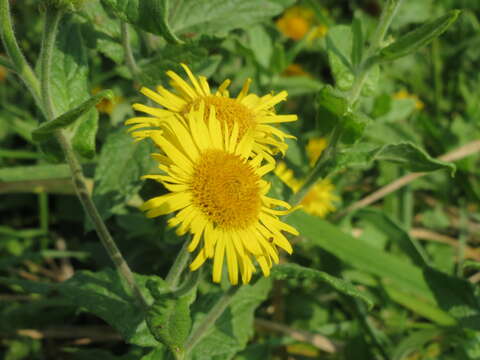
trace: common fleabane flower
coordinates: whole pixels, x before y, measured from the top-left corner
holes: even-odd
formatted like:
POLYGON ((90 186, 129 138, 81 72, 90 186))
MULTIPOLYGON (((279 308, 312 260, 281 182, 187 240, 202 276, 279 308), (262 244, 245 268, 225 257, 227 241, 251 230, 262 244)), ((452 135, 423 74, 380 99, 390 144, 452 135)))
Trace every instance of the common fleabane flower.
POLYGON ((285 139, 294 137, 280 130, 275 124, 298 120, 296 115, 276 115, 274 106, 287 98, 287 91, 282 91, 275 95, 269 94, 260 97, 249 92, 250 78, 246 81, 237 97, 230 97, 228 89, 231 80, 225 80, 216 91, 212 92, 206 78, 202 76, 195 76, 185 64, 181 64, 190 80, 186 81, 173 71, 167 71, 166 75, 172 79, 170 83, 174 90, 170 91, 161 86, 157 87, 156 91, 143 87, 140 92, 161 106, 162 108, 148 106, 138 103, 133 105, 133 109, 146 113, 152 117, 137 117, 127 120, 126 125, 133 125, 130 129, 134 137, 140 139, 146 136, 144 129, 154 127, 162 128, 167 123, 183 120, 185 114, 189 113, 193 109, 197 109, 201 102, 205 104, 204 122, 209 118, 210 108, 215 108, 216 116, 221 125, 222 131, 226 128, 231 135, 234 125, 238 127, 238 139, 242 138, 247 133, 254 138, 252 149, 252 155, 262 154, 268 161, 273 162, 272 155, 278 152, 285 153, 287 146, 285 139))
POLYGON ((189 233, 193 236, 187 250, 192 252, 199 248, 198 254, 189 267, 192 271, 196 270, 209 258, 213 258, 213 281, 218 283, 221 279, 223 263, 226 256, 229 279, 232 284, 237 284, 240 275, 244 284, 249 282, 255 269, 252 259, 257 261, 265 276, 269 275, 271 266, 279 261, 277 246, 291 254, 292 248, 282 231, 297 235, 296 229, 277 218, 291 211, 289 203, 266 196, 271 185, 261 178, 273 169, 274 165, 264 161, 262 155, 251 156, 254 139, 248 132, 241 134, 240 127, 235 121, 231 127, 223 126, 217 116, 216 107, 207 102, 210 107, 207 111, 205 104, 200 102, 198 108, 190 108, 188 112, 176 121, 171 121, 160 130, 151 130, 144 135, 152 139, 161 153, 152 155, 159 162, 158 166, 162 174, 144 176, 164 184, 169 193, 151 199, 145 202, 141 208, 149 218, 171 213, 176 213, 169 221, 169 225, 176 226, 178 235, 189 233), (209 117, 204 121, 206 112, 209 117))

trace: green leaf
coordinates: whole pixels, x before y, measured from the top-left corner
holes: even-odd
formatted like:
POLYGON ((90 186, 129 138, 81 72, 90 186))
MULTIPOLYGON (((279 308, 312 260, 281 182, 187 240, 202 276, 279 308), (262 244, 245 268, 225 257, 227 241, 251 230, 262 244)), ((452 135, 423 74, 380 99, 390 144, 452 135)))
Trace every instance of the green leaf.
POLYGON ((64 128, 70 125, 85 114, 97 104, 104 98, 113 99, 113 93, 109 90, 105 90, 93 96, 76 107, 74 109, 70 110, 56 118, 50 121, 43 123, 36 129, 32 132, 32 136, 33 140, 37 141, 41 141, 51 137, 51 134, 56 130, 64 128))
POLYGON ((125 60, 124 51, 121 41, 121 28, 118 23, 118 20, 106 12, 100 1, 87 1, 82 8, 80 14, 85 21, 82 27, 82 34, 88 47, 98 51, 119 65, 123 65, 125 60))
POLYGON ((372 162, 376 160, 393 162, 402 165, 406 170, 417 172, 422 172, 433 171, 443 169, 449 169, 452 175, 455 173, 455 165, 452 163, 444 162, 433 158, 417 145, 409 142, 404 142, 396 144, 389 144, 378 147, 374 147, 370 144, 359 144, 356 146, 345 150, 338 155, 337 160, 337 170, 352 166, 361 167, 370 166, 372 162))
POLYGON ((350 145, 354 144, 357 141, 363 136, 364 131, 366 127, 371 121, 369 117, 359 112, 353 112, 345 115, 342 119, 343 133, 342 131, 341 139, 342 143, 350 145))
POLYGON ((101 215, 105 219, 109 218, 112 214, 120 213, 125 206, 126 200, 131 196, 137 193, 141 186, 142 182, 140 177, 148 172, 152 168, 154 163, 150 156, 151 151, 151 144, 145 141, 135 143, 131 137, 126 132, 125 128, 121 128, 116 131, 112 132, 107 138, 99 157, 98 165, 95 171, 93 198, 101 215))
POLYGON ((361 218, 365 220, 373 225, 387 236, 391 240, 397 243, 397 244, 410 258, 414 264, 420 267, 423 267, 427 265, 427 257, 422 247, 415 239, 411 238, 406 231, 383 211, 371 209, 362 209, 356 214, 361 218))
MULTIPOLYGON (((245 348, 248 341, 253 335, 254 331, 253 324, 255 309, 266 299, 271 287, 271 280, 267 278, 261 278, 252 285, 243 285, 234 296, 233 300, 224 313, 208 331, 207 336, 198 343, 192 350, 192 360, 209 360, 232 359, 235 354, 245 348)), ((195 316, 194 329, 198 326, 204 315, 218 299, 222 296, 222 292, 215 294, 210 294, 201 298, 195 302, 194 306, 198 311, 195 316)))
POLYGON ((171 7, 176 5, 170 5, 170 0, 102 0, 103 4, 108 7, 121 19, 146 31, 163 36, 168 41, 174 43, 181 43, 181 41, 173 32, 168 22, 169 12, 171 7))
POLYGON ((78 125, 72 139, 72 146, 74 150, 82 156, 88 159, 93 159, 96 153, 95 148, 95 140, 98 129, 98 119, 99 115, 95 108, 91 108, 88 112, 90 116, 86 119, 78 124, 78 125))
POLYGON ((186 34, 203 34, 224 37, 232 30, 242 28, 246 29, 254 25, 271 18, 281 13, 287 5, 273 0, 264 0, 260 2, 257 0, 176 0, 170 5, 176 9, 171 11, 170 22, 173 30, 177 35, 186 34))
POLYGON ((472 284, 466 280, 448 275, 433 268, 429 267, 425 267, 423 272, 425 279, 441 308, 446 311, 452 316, 458 320, 461 326, 477 330, 480 330, 480 305, 474 291, 472 284))
POLYGON ((247 46, 250 49, 255 60, 261 67, 262 69, 267 70, 269 69, 273 52, 273 43, 271 38, 265 28, 261 25, 256 25, 246 29, 246 33, 248 37, 248 42, 247 46))
POLYGON ((165 74, 167 70, 172 70, 180 74, 185 73, 179 64, 184 63, 188 65, 194 73, 203 75, 207 77, 213 74, 217 68, 221 59, 221 55, 215 55, 209 56, 208 48, 216 46, 219 43, 215 40, 210 42, 206 41, 205 43, 201 41, 194 43, 190 43, 179 45, 167 44, 161 51, 161 55, 139 62, 141 70, 141 80, 144 85, 153 87, 161 83, 168 83, 169 79, 165 74))
POLYGON ((373 307, 374 303, 373 299, 367 294, 358 290, 354 285, 347 281, 330 275, 324 272, 294 264, 281 264, 273 267, 272 270, 272 276, 277 279, 287 279, 292 278, 311 279, 326 282, 336 290, 346 295, 359 298, 367 303, 370 310, 373 307))
POLYGON ((320 218, 306 214, 300 210, 288 216, 288 222, 299 230, 302 237, 306 238, 310 243, 320 247, 334 255, 350 266, 376 276, 381 279, 383 283, 387 284, 396 290, 400 290, 410 298, 414 299, 422 304, 424 308, 410 307, 412 311, 419 313, 440 324, 449 325, 455 324, 455 320, 436 305, 435 298, 424 278, 421 269, 395 256, 356 239, 344 233, 335 226, 320 218))
MULTIPOLYGON (((196 291, 192 291, 186 295, 178 297, 170 293, 162 294, 155 289, 150 291, 156 299, 147 312, 146 319, 150 331, 157 340, 169 347, 171 351, 177 354, 183 354, 184 350, 183 345, 190 332, 191 326, 190 305, 194 299, 196 291)), ((150 288, 157 285, 151 282, 146 285, 150 288)))
MULTIPOLYGON (((134 298, 126 292, 122 280, 116 272, 110 268, 99 272, 83 271, 76 272, 74 276, 66 281, 58 285, 58 290, 63 297, 69 300, 71 304, 76 306, 103 319, 109 324, 122 334, 127 342, 141 346, 158 346, 157 342, 150 333, 144 320, 144 316, 143 311, 136 306, 134 298)), ((149 302, 152 300, 146 288, 146 283, 148 280, 161 281, 161 279, 155 276, 151 276, 135 275, 135 279, 143 291, 142 292, 149 302)))
MULTIPOLYGON (((80 30, 81 24, 72 16, 67 16, 60 26, 52 57, 51 82, 52 97, 56 113, 67 114, 70 110, 79 107, 91 97, 88 84, 88 58, 80 30)), ((78 121, 74 121, 65 129, 68 137, 74 138, 74 147, 80 154, 91 158, 95 152, 95 137, 98 125, 98 112, 93 106, 78 116, 78 121), (82 130, 75 140, 76 132, 81 124, 82 130), (79 136, 84 138, 79 141, 79 136)), ((57 143, 48 138, 46 143, 41 145, 41 149, 61 161, 57 143)), ((69 114, 66 120, 62 118, 61 122, 67 123, 73 114, 69 114)), ((46 127, 52 126, 56 127, 58 123, 46 127)))
POLYGON ((320 90, 316 97, 317 113, 317 121, 322 133, 329 133, 342 119, 349 109, 348 102, 344 95, 329 85, 327 85, 320 90))
POLYGON ((461 12, 460 10, 453 10, 431 22, 426 23, 412 31, 402 36, 393 43, 381 50, 379 56, 379 61, 391 61, 407 55, 416 51, 420 48, 427 45, 434 39, 439 36, 448 29, 448 28, 457 18, 461 12))
POLYGON ((392 360, 403 360, 413 353, 421 349, 428 343, 434 339, 439 337, 445 330, 438 328, 428 328, 415 331, 403 339, 395 348, 392 355, 392 360))
POLYGON ((352 86, 355 78, 352 64, 350 60, 350 56, 352 53, 352 35, 351 28, 346 25, 337 25, 329 29, 327 37, 327 49, 330 66, 334 76, 336 87, 344 91, 349 90, 352 86))

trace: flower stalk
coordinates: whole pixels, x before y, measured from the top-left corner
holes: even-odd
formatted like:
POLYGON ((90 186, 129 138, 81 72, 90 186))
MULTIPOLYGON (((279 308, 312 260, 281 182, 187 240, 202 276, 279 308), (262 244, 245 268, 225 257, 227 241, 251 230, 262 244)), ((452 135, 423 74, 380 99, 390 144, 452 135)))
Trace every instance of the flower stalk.
POLYGON ((370 41, 370 45, 366 51, 364 59, 360 65, 349 95, 349 105, 352 106, 356 101, 360 95, 369 71, 370 71, 371 67, 375 62, 373 57, 381 46, 390 25, 395 15, 403 0, 388 0, 381 14, 379 22, 373 35, 370 41))
MULTIPOLYGON (((70 168, 73 184, 78 197, 80 200, 85 211, 91 220, 102 243, 114 264, 119 274, 125 281, 142 308, 146 309, 148 305, 139 288, 128 265, 122 255, 101 217, 90 195, 81 166, 63 130, 55 130, 55 137, 59 143, 65 156, 66 161, 70 168)), ((46 12, 41 54, 41 91, 43 108, 48 120, 51 121, 57 116, 52 97, 50 85, 50 76, 54 46, 59 23, 63 15, 63 11, 52 8, 48 8, 46 12)))
POLYGON ((0 36, 7 54, 9 56, 11 65, 23 81, 31 93, 37 105, 42 109, 40 91, 40 85, 39 81, 30 65, 28 63, 19 46, 14 33, 10 10, 9 0, 0 0, 0 36))

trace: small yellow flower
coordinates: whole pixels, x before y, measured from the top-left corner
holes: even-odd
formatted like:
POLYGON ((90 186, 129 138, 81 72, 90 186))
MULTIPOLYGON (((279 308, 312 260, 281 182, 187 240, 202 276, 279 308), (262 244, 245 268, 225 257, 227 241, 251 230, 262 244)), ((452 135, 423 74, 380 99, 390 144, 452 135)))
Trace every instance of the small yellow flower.
POLYGON ((328 28, 324 25, 320 25, 315 27, 313 25, 315 18, 314 10, 300 6, 293 6, 285 11, 281 17, 276 21, 276 25, 280 32, 282 32, 285 36, 297 41, 300 40, 306 36, 308 36, 307 40, 312 40, 315 38, 325 36, 328 28))
POLYGON ((2 82, 6 79, 8 71, 5 67, 0 65, 0 82, 2 82))
MULTIPOLYGON (((324 179, 317 182, 306 195, 300 204, 303 210, 310 214, 324 218, 327 214, 336 210, 334 203, 340 200, 334 193, 335 188, 329 179, 324 179)), ((292 170, 288 168, 284 162, 279 162, 274 172, 277 177, 283 182, 296 194, 303 184, 303 181, 295 178, 292 170)))
POLYGON ((141 207, 149 218, 166 214, 176 213, 169 221, 169 226, 178 226, 177 231, 179 235, 189 233, 193 236, 187 250, 192 252, 200 247, 196 257, 190 265, 190 270, 195 271, 209 258, 213 258, 213 282, 221 282, 223 263, 226 257, 229 279, 232 284, 238 284, 239 273, 244 284, 249 282, 255 269, 252 259, 256 260, 265 276, 269 275, 272 265, 279 262, 277 246, 291 254, 292 248, 282 231, 296 235, 298 232, 294 228, 280 220, 277 216, 289 213, 291 209, 289 203, 266 196, 271 185, 261 178, 275 167, 273 163, 264 163, 262 155, 251 156, 255 139, 249 134, 254 129, 248 129, 244 135, 240 136, 240 125, 235 121, 231 127, 224 126, 217 116, 216 107, 210 102, 199 101, 198 107, 192 107, 183 115, 173 115, 178 121, 171 121, 160 130, 151 130, 144 136, 151 138, 161 153, 151 155, 159 162, 160 175, 147 175, 143 177, 153 179, 163 184, 169 193, 148 200, 141 207))
POLYGON ((322 153, 323 151, 327 146, 327 140, 324 138, 311 138, 308 142, 306 148, 306 152, 309 159, 309 163, 312 167, 316 162, 322 153))
MULTIPOLYGON (((104 113, 110 115, 113 111, 116 105, 123 101, 123 98, 119 96, 115 96, 113 99, 105 98, 102 99, 96 106, 97 110, 101 113, 104 113)), ((94 95, 103 90, 103 88, 99 86, 96 87, 92 89, 92 94, 94 95)))
POLYGON ((172 71, 167 71, 167 75, 171 80, 170 84, 176 90, 172 92, 159 85, 156 92, 144 87, 140 92, 162 106, 162 108, 152 107, 137 103, 133 105, 134 109, 148 114, 154 117, 137 117, 127 120, 126 125, 133 125, 130 130, 135 138, 140 139, 148 136, 149 131, 145 128, 161 128, 172 122, 180 120, 193 109, 197 109, 200 103, 204 103, 206 108, 204 122, 208 121, 210 108, 214 106, 216 115, 222 126, 222 130, 228 130, 230 134, 236 125, 239 131, 238 138, 242 138, 247 133, 254 137, 253 154, 262 154, 269 162, 274 162, 272 155, 278 152, 285 153, 287 146, 284 139, 293 137, 278 129, 275 124, 297 120, 297 115, 277 115, 274 110, 274 106, 287 98, 287 91, 282 91, 276 95, 270 94, 261 97, 248 93, 251 80, 245 81, 242 89, 235 99, 231 97, 227 89, 231 81, 226 79, 213 94, 206 78, 202 76, 195 76, 185 64, 181 64, 189 78, 189 82, 182 79, 179 75, 172 71))
POLYGON ((422 110, 425 106, 423 102, 421 101, 417 95, 408 93, 404 88, 393 95, 393 98, 401 100, 402 99, 411 99, 415 101, 415 109, 418 110, 422 110))

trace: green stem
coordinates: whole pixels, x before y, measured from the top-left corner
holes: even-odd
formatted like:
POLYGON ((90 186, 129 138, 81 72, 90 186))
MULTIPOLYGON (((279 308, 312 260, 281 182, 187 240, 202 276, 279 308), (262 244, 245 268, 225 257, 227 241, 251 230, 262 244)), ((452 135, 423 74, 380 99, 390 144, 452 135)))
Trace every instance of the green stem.
POLYGON ((26 60, 21 50, 15 37, 10 11, 9 0, 0 0, 0 34, 5 49, 11 61, 13 67, 28 88, 37 103, 41 109, 40 84, 34 72, 26 60))
POLYGON ((133 77, 136 77, 140 72, 140 70, 137 65, 134 58, 130 43, 130 38, 128 30, 128 25, 126 22, 122 22, 121 25, 121 29, 122 43, 125 55, 125 59, 127 66, 129 69, 133 77))
POLYGON ((349 105, 353 105, 355 103, 359 96, 363 87, 369 71, 373 63, 372 58, 381 46, 392 20, 401 4, 404 0, 388 0, 383 10, 377 27, 370 40, 370 45, 365 54, 364 59, 365 59, 360 66, 349 94, 349 105))
MULTIPOLYGON (((146 310, 148 305, 139 288, 129 267, 109 232, 98 211, 90 195, 82 169, 69 141, 62 130, 57 130, 54 134, 64 153, 66 161, 69 165, 74 187, 85 211, 91 220, 102 243, 120 275, 126 282, 141 307, 146 310)), ((53 51, 58 25, 62 15, 61 11, 53 9, 48 9, 46 15, 41 54, 41 65, 42 73, 41 80, 42 98, 45 112, 49 121, 53 119, 57 116, 53 103, 50 90, 50 75, 53 51)))
POLYGON ((187 264, 190 257, 190 254, 187 249, 190 238, 187 238, 182 247, 175 260, 166 277, 166 281, 172 289, 176 288, 182 272, 187 264))
POLYGON ((85 211, 94 225, 98 236, 120 275, 124 278, 133 294, 141 306, 146 309, 148 305, 139 288, 129 267, 108 230, 99 213, 89 193, 80 163, 78 161, 69 142, 61 130, 57 130, 55 135, 63 150, 67 162, 70 168, 74 187, 85 211))
POLYGON ((63 14, 63 12, 59 10, 47 7, 45 15, 44 29, 43 32, 41 54, 41 81, 42 101, 43 107, 49 121, 54 119, 57 115, 53 102, 51 94, 50 82, 52 58, 58 26, 63 14))
POLYGON ((233 299, 240 286, 231 286, 222 296, 214 306, 210 310, 202 320, 199 326, 191 333, 189 337, 185 343, 185 354, 187 354, 207 335, 209 330, 215 323, 218 319, 224 312, 233 299))

